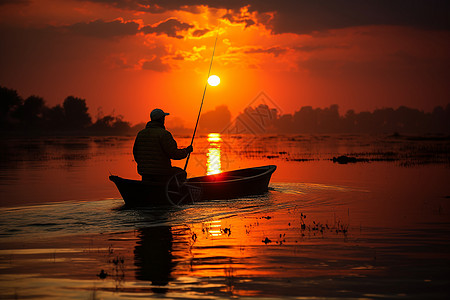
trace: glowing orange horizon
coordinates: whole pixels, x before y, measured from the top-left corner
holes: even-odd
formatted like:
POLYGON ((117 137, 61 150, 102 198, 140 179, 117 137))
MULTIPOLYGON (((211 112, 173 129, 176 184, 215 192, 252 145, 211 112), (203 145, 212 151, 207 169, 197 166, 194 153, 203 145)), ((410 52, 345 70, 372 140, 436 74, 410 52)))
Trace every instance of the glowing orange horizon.
POLYGON ((448 60, 449 46, 441 41, 448 40, 448 31, 431 30, 425 31, 409 26, 375 24, 343 27, 306 32, 277 31, 274 22, 280 12, 260 12, 247 6, 232 10, 224 8, 210 8, 206 5, 155 12, 85 1, 77 7, 63 1, 32 0, 14 5, 3 5, 0 16, 8 28, 2 55, 5 62, 0 78, 3 86, 17 89, 25 97, 36 95, 42 96, 50 107, 62 103, 65 97, 72 95, 86 99, 91 113, 95 118, 100 107, 105 114, 123 115, 125 120, 134 124, 147 121, 149 113, 154 107, 160 107, 187 122, 195 121, 217 32, 218 38, 212 72, 220 75, 222 83, 206 93, 204 111, 211 110, 220 105, 227 105, 234 116, 243 110, 261 91, 265 91, 287 113, 293 113, 302 106, 323 107, 337 104, 345 111, 350 108, 359 111, 404 105, 430 111, 437 105, 446 105, 450 94, 447 81, 449 71, 443 68, 448 60), (33 41, 40 38, 44 41, 36 48, 33 41))

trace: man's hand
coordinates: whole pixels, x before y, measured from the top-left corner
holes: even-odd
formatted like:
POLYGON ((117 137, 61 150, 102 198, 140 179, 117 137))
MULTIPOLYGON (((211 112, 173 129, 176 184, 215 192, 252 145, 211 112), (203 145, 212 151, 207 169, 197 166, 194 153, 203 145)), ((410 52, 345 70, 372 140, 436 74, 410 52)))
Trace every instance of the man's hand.
POLYGON ((193 148, 192 145, 189 146, 184 149, 186 150, 188 154, 192 152, 193 152, 193 148))

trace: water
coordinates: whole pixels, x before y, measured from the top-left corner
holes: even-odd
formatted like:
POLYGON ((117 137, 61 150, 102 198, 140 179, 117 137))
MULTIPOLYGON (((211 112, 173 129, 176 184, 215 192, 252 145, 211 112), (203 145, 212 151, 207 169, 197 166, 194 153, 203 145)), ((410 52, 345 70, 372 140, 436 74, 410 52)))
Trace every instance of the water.
MULTIPOLYGON (((279 167, 272 177, 269 193, 263 196, 208 202, 169 208, 126 209, 114 185, 107 180, 109 172, 128 178, 138 178, 131 152, 133 138, 69 138, 23 139, 3 141, 0 177, 0 298, 68 299, 163 298, 174 299, 266 298, 446 298, 449 294, 450 233, 449 168, 448 141, 367 136, 293 136, 231 137, 203 136, 197 140, 188 171, 189 177, 253 166, 275 164, 279 167), (365 161, 345 165, 333 163, 331 159, 340 155, 353 155, 365 161)), ((177 137, 179 145, 188 145, 189 137, 177 137)))

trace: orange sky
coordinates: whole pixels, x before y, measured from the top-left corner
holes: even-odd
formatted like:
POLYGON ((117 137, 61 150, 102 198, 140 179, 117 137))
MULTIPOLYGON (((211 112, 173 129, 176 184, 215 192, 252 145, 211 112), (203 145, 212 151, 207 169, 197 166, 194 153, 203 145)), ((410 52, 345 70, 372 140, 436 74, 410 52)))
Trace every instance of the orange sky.
POLYGON ((404 105, 429 111, 435 106, 449 104, 450 26, 446 13, 449 9, 447 2, 438 0, 409 1, 385 0, 258 1, 90 0, 0 0, 0 35, 3 43, 0 49, 0 85, 15 89, 24 97, 34 94, 44 97, 49 107, 61 103, 65 97, 72 95, 86 99, 92 116, 96 116, 100 106, 104 114, 120 114, 133 123, 147 120, 150 109, 159 107, 186 121, 186 126, 193 127, 203 91, 217 29, 219 35, 212 73, 221 76, 221 84, 217 87, 208 87, 203 111, 213 110, 217 105, 226 104, 234 116, 241 111, 263 90, 284 113, 291 113, 303 106, 324 107, 338 103, 342 115, 348 109, 363 110, 404 105))

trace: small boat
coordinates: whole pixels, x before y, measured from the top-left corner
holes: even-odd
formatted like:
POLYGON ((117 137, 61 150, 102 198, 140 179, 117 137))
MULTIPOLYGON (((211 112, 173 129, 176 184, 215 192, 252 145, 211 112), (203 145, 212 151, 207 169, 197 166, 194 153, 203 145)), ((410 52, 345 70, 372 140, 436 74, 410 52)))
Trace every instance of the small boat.
POLYGON ((126 179, 113 175, 108 178, 115 183, 127 207, 155 206, 162 205, 178 205, 203 201, 214 200, 231 199, 246 196, 263 194, 267 192, 271 176, 276 169, 276 165, 268 165, 259 167, 249 168, 230 171, 217 174, 190 178, 183 181, 179 175, 175 175, 166 182, 150 182, 126 179))

